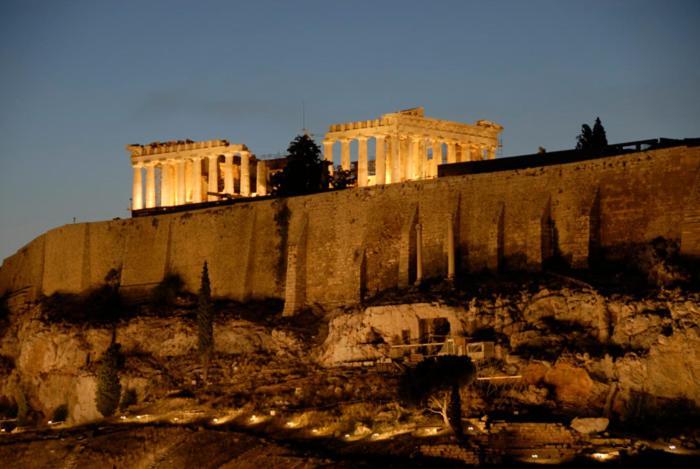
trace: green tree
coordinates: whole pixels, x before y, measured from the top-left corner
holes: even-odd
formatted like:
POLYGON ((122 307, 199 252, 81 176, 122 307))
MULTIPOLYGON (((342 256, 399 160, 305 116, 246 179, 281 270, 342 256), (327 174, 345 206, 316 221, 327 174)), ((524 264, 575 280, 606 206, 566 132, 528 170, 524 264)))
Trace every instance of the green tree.
POLYGON ((29 424, 31 409, 30 407, 23 389, 19 388, 16 396, 17 414, 17 426, 25 426, 29 424))
POLYGON ((328 189, 329 180, 328 173, 328 167, 330 163, 323 160, 318 146, 308 134, 296 136, 287 149, 286 164, 284 170, 273 175, 271 181, 273 194, 283 196, 314 193, 328 189))
POLYGON ((605 149, 608 145, 608 143, 605 129, 604 128, 599 117, 597 117, 594 124, 592 131, 592 141, 593 147, 595 151, 601 151, 605 149))
POLYGON ((198 330, 198 348, 202 361, 204 369, 204 380, 206 381, 208 377, 208 370, 210 361, 214 348, 213 325, 213 309, 211 299, 211 290, 207 262, 204 262, 198 297, 197 312, 196 318, 198 330))
POLYGON ((96 406, 98 410, 103 416, 108 417, 114 414, 120 402, 121 386, 118 374, 120 362, 120 345, 113 340, 102 356, 97 375, 96 406))
POLYGON ((414 404, 427 406, 428 410, 441 415, 446 426, 450 426, 457 436, 462 437, 460 389, 473 381, 475 376, 475 367, 468 356, 446 355, 427 359, 421 362, 414 369, 408 368, 401 379, 401 393, 405 401, 414 404))
POLYGON ((338 166, 334 173, 330 178, 330 182, 334 189, 342 189, 346 188, 351 185, 354 181, 353 175, 350 170, 343 170, 342 167, 338 166))
POLYGON ((605 130, 599 117, 597 117, 592 130, 588 124, 583 124, 581 132, 577 137, 577 144, 576 149, 589 154, 594 154, 602 152, 606 149, 608 144, 605 130))

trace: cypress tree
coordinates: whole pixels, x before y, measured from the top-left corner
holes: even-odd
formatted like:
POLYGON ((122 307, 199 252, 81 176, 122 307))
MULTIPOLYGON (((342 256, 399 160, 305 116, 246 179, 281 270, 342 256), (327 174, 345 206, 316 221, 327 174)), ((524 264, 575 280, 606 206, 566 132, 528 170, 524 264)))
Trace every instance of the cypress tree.
POLYGON ((581 133, 577 137, 577 144, 576 149, 581 151, 588 152, 592 149, 592 130, 588 124, 583 124, 582 126, 581 133))
POLYGON ((314 193, 328 189, 328 167, 330 163, 323 160, 320 149, 311 136, 306 134, 296 136, 287 149, 286 165, 282 172, 275 173, 272 177, 272 190, 275 195, 283 196, 314 193))
POLYGON ((607 148, 608 144, 605 130, 599 117, 597 117, 592 130, 588 124, 583 124, 581 132, 577 137, 577 144, 576 149, 588 154, 595 154, 602 153, 607 148))
POLYGON ((211 290, 207 262, 205 262, 203 268, 198 298, 197 313, 196 318, 198 330, 198 350, 202 359, 204 370, 204 379, 206 382, 208 375, 208 368, 212 353, 214 349, 213 326, 213 311, 211 299, 211 290))
POLYGON ((592 131, 592 144, 594 151, 602 151, 606 148, 608 144, 605 130, 603 126, 599 117, 597 117, 594 124, 592 131))
POLYGON ((102 356, 97 376, 96 405, 98 410, 103 416, 108 417, 114 414, 120 402, 121 386, 118 374, 119 362, 119 353, 120 345, 113 341, 102 356))

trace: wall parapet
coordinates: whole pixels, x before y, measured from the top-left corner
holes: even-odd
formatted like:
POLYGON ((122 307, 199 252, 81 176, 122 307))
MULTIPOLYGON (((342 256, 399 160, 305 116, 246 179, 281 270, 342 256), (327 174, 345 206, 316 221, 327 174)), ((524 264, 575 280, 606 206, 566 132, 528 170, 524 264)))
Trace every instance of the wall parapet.
POLYGON ((100 284, 111 269, 121 272, 121 285, 127 292, 159 283, 168 273, 178 273, 192 292, 197 290, 203 261, 208 261, 213 295, 239 300, 270 298, 285 299, 285 292, 294 296, 294 310, 311 304, 326 308, 356 303, 383 290, 413 283, 417 278, 446 277, 451 273, 484 270, 537 270, 555 253, 574 267, 585 267, 593 253, 612 253, 624 246, 640 245, 660 237, 679 243, 685 255, 700 255, 700 146, 684 145, 529 169, 470 174, 286 198, 284 223, 280 225, 280 199, 263 198, 224 206, 122 220, 66 225, 46 232, 5 260, 0 269, 0 293, 23 291, 32 296, 62 292, 79 293, 100 284))

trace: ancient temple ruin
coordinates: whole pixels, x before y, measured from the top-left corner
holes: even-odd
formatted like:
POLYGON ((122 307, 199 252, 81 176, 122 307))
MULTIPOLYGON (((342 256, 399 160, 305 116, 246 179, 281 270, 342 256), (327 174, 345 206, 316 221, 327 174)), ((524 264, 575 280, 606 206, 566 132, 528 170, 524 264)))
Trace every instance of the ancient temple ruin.
POLYGON ((189 140, 185 141, 157 142, 145 145, 133 144, 126 147, 129 152, 133 169, 132 211, 160 207, 170 207, 218 200, 222 198, 238 196, 245 197, 266 195, 268 191, 268 172, 264 162, 255 158, 244 144, 231 144, 226 140, 213 140, 196 142, 189 140), (142 174, 145 168, 146 175, 144 187, 142 174))
POLYGON ((439 164, 472 161, 495 158, 499 135, 504 127, 486 120, 478 120, 474 125, 426 117, 422 107, 382 115, 379 119, 336 124, 331 125, 323 141, 324 158, 335 165, 333 148, 338 141, 340 146, 340 167, 344 170, 351 170, 351 142, 357 139, 357 187, 379 184, 385 184, 437 177, 437 168, 439 164), (368 156, 368 142, 371 138, 375 140, 375 158, 372 172, 368 156))
MULTIPOLYGON (((495 158, 501 126, 486 120, 478 120, 473 125, 425 117, 423 108, 419 107, 383 115, 377 119, 331 125, 323 141, 324 160, 331 162, 331 172, 335 163, 333 150, 336 143, 340 146, 340 169, 355 172, 357 187, 433 178, 438 176, 438 164, 474 161, 495 158), (351 142, 357 140, 357 165, 351 165, 351 142), (368 142, 374 138, 374 159, 368 154, 368 142)), ((185 141, 156 142, 145 145, 127 145, 133 169, 132 211, 162 207, 171 207, 209 202, 227 198, 262 196, 267 195, 271 171, 280 170, 281 160, 261 161, 254 156, 244 144, 230 144, 227 140, 185 141)))

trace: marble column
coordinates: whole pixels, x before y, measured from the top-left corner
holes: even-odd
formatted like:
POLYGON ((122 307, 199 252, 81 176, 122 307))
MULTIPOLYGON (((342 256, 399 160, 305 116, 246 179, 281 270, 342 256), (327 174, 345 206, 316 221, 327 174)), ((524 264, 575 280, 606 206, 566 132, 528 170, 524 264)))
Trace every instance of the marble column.
POLYGON ((351 167, 350 154, 350 139, 345 138, 340 140, 341 144, 341 166, 344 171, 349 171, 351 167))
POLYGON ((256 171, 256 192, 257 196, 263 196, 267 195, 266 174, 266 166, 264 161, 257 160, 256 171))
POLYGON ((471 145, 467 143, 460 143, 461 152, 461 156, 460 160, 461 162, 465 162, 472 161, 471 149, 471 145))
POLYGON ((174 175, 175 169, 172 160, 168 160, 163 164, 162 169, 164 173, 165 185, 165 193, 167 201, 167 206, 171 206, 175 205, 175 197, 174 193, 175 189, 175 184, 174 175))
POLYGON ((168 174, 168 164, 164 161, 159 162, 160 174, 160 206, 166 207, 170 205, 169 195, 168 174))
POLYGON ((184 162, 185 172, 185 199, 184 199, 186 203, 192 203, 192 164, 191 159, 187 158, 184 162))
POLYGON ((478 145, 472 144, 471 147, 471 155, 472 161, 479 161, 483 159, 483 154, 480 153, 480 148, 478 145))
POLYGON ((416 151, 415 170, 415 179, 422 179, 424 176, 425 163, 424 162, 427 156, 427 150, 425 144, 424 138, 420 137, 416 145, 417 153, 416 151))
POLYGON ((423 144, 423 172, 424 178, 428 178, 432 177, 434 163, 430 157, 431 151, 428 150, 432 148, 432 140, 425 138, 423 144))
POLYGON ((224 166, 224 193, 232 195, 234 192, 233 166, 233 154, 229 153, 224 155, 225 159, 224 166))
POLYGON ((185 178, 185 159, 181 159, 176 162, 176 188, 177 186, 176 195, 176 205, 182 205, 186 203, 186 199, 185 197, 186 193, 185 178))
POLYGON ((202 159, 199 157, 194 157, 192 160, 192 185, 193 199, 192 199, 194 203, 202 203, 202 159))
POLYGON ((143 198, 142 175, 142 169, 143 165, 141 163, 137 163, 133 165, 133 175, 132 198, 132 211, 139 210, 143 208, 143 198))
POLYGON ((208 155, 208 195, 207 199, 210 201, 214 201, 218 200, 218 196, 212 195, 218 193, 218 155, 208 155))
POLYGON ((410 145, 408 163, 407 176, 407 180, 414 180, 419 178, 420 174, 420 137, 411 136, 410 141, 410 145))
POLYGON ((408 164, 409 160, 409 155, 410 139, 406 137, 399 136, 399 160, 398 164, 399 168, 399 177, 398 182, 402 182, 407 180, 409 176, 408 170, 410 165, 408 164))
POLYGON ((357 170, 358 174, 357 179, 357 183, 358 187, 366 187, 368 184, 368 168, 367 145, 367 137, 362 136, 358 138, 358 161, 357 170))
POLYGON ((453 141, 451 141, 447 143, 447 163, 455 163, 456 161, 456 143, 453 141))
POLYGON ((169 186, 169 193, 170 205, 172 206, 176 205, 177 181, 176 160, 168 160, 169 166, 168 164, 169 183, 168 188, 169 186))
POLYGON ((247 198, 250 194, 250 155, 248 151, 243 151, 240 153, 241 161, 241 183, 240 181, 241 195, 247 198))
POLYGON ((488 147, 487 151, 488 157, 488 159, 495 159, 496 157, 496 147, 492 146, 493 147, 488 147))
POLYGON ((155 167, 155 162, 151 162, 146 164, 146 208, 152 208, 156 206, 155 167))
POLYGON ((442 162, 443 155, 442 144, 441 140, 434 139, 432 142, 432 150, 433 154, 432 165, 432 174, 431 172, 432 177, 437 177, 438 171, 438 167, 442 162))
POLYGON ((398 135, 392 135, 390 140, 391 148, 391 182, 392 184, 401 181, 401 140, 398 135))
POLYGON ((330 162, 329 170, 329 174, 333 174, 334 169, 333 154, 333 146, 335 142, 328 140, 323 140, 323 152, 325 161, 330 162))
POLYGON ((378 185, 379 184, 386 184, 386 169, 385 140, 385 136, 380 135, 375 137, 375 176, 374 183, 378 185))

